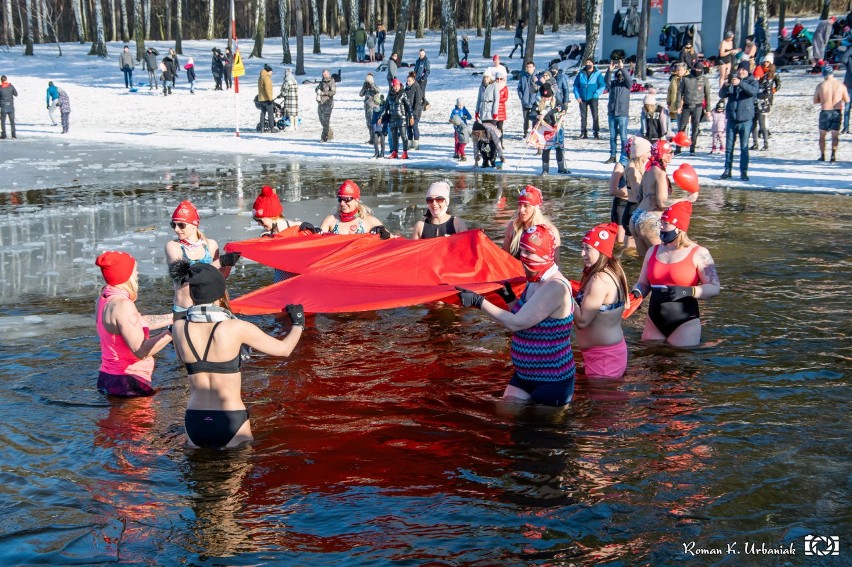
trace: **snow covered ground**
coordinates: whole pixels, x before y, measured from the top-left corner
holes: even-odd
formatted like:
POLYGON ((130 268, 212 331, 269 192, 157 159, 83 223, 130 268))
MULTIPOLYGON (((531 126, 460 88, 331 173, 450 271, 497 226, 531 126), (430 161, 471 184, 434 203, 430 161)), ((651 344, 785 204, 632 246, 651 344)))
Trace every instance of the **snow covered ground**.
MULTIPOLYGON (((88 56, 89 45, 63 44, 60 58, 54 45, 36 45, 34 57, 24 57, 18 47, 0 53, 0 70, 20 92, 15 104, 19 139, 0 142, 0 190, 31 188, 33 163, 56 145, 101 147, 88 156, 96 163, 114 147, 145 163, 166 151, 199 152, 215 167, 217 154, 229 152, 247 155, 395 166, 405 163, 394 160, 369 161, 373 148, 365 143, 367 136, 362 99, 357 95, 366 74, 378 65, 346 62, 347 48, 336 39, 322 38, 322 54, 305 53, 306 76, 297 77, 300 82, 319 79, 322 69, 343 70, 331 123, 336 137, 329 143, 321 144, 313 84, 299 84, 299 102, 302 121, 299 131, 264 134, 254 132, 259 113, 253 105, 259 71, 265 62, 274 67, 273 81, 279 86, 283 78, 281 38, 267 38, 263 59, 244 59, 246 70, 238 98, 230 91, 214 91, 210 67, 211 47, 225 48, 227 41, 185 41, 181 67, 188 57, 194 57, 198 76, 196 93, 191 95, 182 69, 173 95, 166 97, 142 84, 135 93, 126 91, 118 64, 122 43, 110 43, 107 60, 88 56), (44 101, 49 79, 69 92, 72 110, 70 133, 62 136, 60 128, 51 125, 44 101), (242 134, 234 136, 237 115, 242 134)), ((722 155, 710 155, 710 132, 702 134, 698 155, 674 160, 691 162, 705 184, 776 190, 852 194, 850 135, 842 136, 837 164, 818 163, 818 107, 812 103, 813 92, 822 77, 807 75, 803 66, 781 70, 783 83, 770 118, 771 150, 751 153, 750 183, 717 180, 724 160, 722 155)), ((453 160, 452 129, 446 120, 458 96, 473 114, 481 71, 491 63, 481 57, 482 40, 469 31, 473 69, 443 69, 446 59, 437 55, 440 34, 429 31, 424 39, 407 36, 404 60, 413 64, 418 48, 426 48, 432 66, 427 95, 432 107, 422 118, 420 150, 411 152, 407 167, 451 169, 473 168, 472 160, 461 164, 453 160)), ((541 161, 523 146, 521 106, 516 95, 516 81, 510 81, 504 174, 538 175, 541 161)), ((602 131, 602 140, 567 141, 569 166, 575 176, 603 179, 610 175, 608 133, 602 131)), ((537 66, 542 69, 567 44, 583 41, 582 28, 564 26, 561 32, 536 37, 537 66)), ((506 59, 512 45, 513 31, 495 30, 493 49, 511 69, 520 69, 520 59, 506 59)), ((632 95, 630 130, 637 131, 643 95, 632 95)), ((649 79, 663 101, 669 76, 659 72, 649 79)), ((580 126, 577 105, 572 103, 568 134, 574 136, 580 126)), ((45 183, 66 184, 67 171, 56 167, 57 175, 45 183)), ((133 76, 137 85, 147 82, 147 75, 138 64, 133 76)), ((384 71, 375 73, 377 84, 386 92, 384 71)), ((171 42, 152 42, 162 56, 171 42)), ((600 117, 603 129, 606 125, 605 100, 601 101, 600 117)), ((250 52, 251 40, 241 41, 244 53, 250 52)), ((710 77, 711 85, 718 84, 715 70, 710 77)), ((291 38, 291 49, 295 58, 295 40, 291 38)), ((388 56, 393 38, 389 35, 388 56)))

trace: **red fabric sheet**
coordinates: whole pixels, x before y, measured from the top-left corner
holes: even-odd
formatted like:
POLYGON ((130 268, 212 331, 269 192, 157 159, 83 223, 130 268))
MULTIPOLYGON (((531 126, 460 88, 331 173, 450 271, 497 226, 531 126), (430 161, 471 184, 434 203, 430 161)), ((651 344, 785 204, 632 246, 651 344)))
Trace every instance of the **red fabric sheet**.
MULTIPOLYGON (((302 304, 307 313, 329 313, 367 311, 415 305, 434 301, 457 302, 455 285, 484 294, 499 288, 503 281, 510 280, 518 294, 525 282, 521 263, 505 252, 478 230, 471 230, 444 238, 413 240, 398 238, 383 241, 376 235, 308 235, 295 238, 285 236, 267 237, 226 244, 226 252, 239 252, 245 257, 263 264, 300 275, 250 293, 231 301, 233 311, 244 314, 263 314, 279 312, 288 304, 302 304)), ((500 302, 495 295, 493 301, 500 302)))

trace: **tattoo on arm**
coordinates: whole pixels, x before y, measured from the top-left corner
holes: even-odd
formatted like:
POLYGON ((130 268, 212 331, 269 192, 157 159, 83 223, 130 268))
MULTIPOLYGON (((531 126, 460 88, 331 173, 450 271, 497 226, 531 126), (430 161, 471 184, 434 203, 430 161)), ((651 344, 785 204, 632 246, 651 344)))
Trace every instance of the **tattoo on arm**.
POLYGON ((711 256, 708 252, 702 252, 700 259, 701 262, 704 266, 703 270, 705 275, 709 279, 709 283, 716 284, 720 284, 716 268, 711 256))

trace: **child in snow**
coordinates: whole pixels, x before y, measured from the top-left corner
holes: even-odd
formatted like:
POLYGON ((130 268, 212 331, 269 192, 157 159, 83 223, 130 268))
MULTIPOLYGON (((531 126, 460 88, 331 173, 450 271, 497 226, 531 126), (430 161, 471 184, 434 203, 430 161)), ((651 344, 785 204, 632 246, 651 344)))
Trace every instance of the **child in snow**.
POLYGON ((478 167, 481 158, 482 162, 481 168, 494 167, 498 169, 502 169, 503 159, 502 149, 500 143, 500 135, 495 125, 491 123, 475 122, 472 129, 472 137, 474 149, 474 166, 478 167))
POLYGON ((457 98, 456 104, 451 113, 449 122, 453 124, 455 145, 454 158, 462 161, 466 161, 465 152, 465 147, 470 137, 470 130, 468 126, 468 122, 472 117, 462 102, 461 98, 457 98))
POLYGON ((372 116, 371 122, 373 130, 373 137, 374 153, 373 158, 384 158, 385 142, 388 131, 387 123, 379 123, 379 120, 382 118, 385 100, 383 94, 377 93, 373 97, 371 102, 372 116))
POLYGON ((59 91, 59 96, 57 105, 60 109, 62 129, 63 134, 69 132, 70 114, 71 110, 69 97, 66 91, 60 88, 59 91))
POLYGON ((650 93, 645 96, 640 120, 642 136, 653 143, 661 139, 665 139, 668 129, 668 110, 657 102, 654 94, 650 93))
POLYGON ((184 65, 184 69, 186 70, 187 78, 190 88, 190 93, 194 95, 194 89, 196 78, 196 74, 194 68, 194 61, 191 56, 188 60, 187 64, 184 65))
POLYGON ((712 143, 711 154, 715 153, 717 150, 724 155, 725 151, 726 123, 726 117, 725 104, 724 100, 720 100, 711 114, 711 125, 712 143))

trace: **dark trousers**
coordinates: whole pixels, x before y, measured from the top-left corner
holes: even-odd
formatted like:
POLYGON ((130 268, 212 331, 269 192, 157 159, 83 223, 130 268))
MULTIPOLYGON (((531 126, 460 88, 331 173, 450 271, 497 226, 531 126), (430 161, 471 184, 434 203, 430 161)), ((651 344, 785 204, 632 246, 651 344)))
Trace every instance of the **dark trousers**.
MULTIPOLYGON (((560 146, 556 146, 555 149, 556 157, 558 165, 561 168, 564 161, 564 149, 560 146)), ((551 148, 547 148, 542 150, 542 164, 549 164, 549 160, 550 156, 551 148)))
POLYGON ((730 171, 732 167, 734 146, 735 139, 739 136, 740 146, 740 174, 747 174, 749 162, 749 141, 752 124, 751 120, 744 122, 728 123, 726 133, 725 171, 730 171))
POLYGON ((8 116, 10 123, 11 133, 11 137, 16 137, 15 122, 14 118, 15 116, 14 109, 9 110, 0 110, 0 126, 2 126, 2 136, 6 138, 6 117, 8 116))
POLYGON ((330 127, 330 119, 334 105, 332 100, 331 102, 319 103, 318 106, 318 114, 320 122, 322 126, 322 132, 321 137, 322 141, 327 141, 333 138, 333 134, 330 127))
POLYGON ((423 97, 423 102, 424 108, 427 103, 426 94, 428 79, 424 78, 417 81, 417 82, 421 89, 423 97))
POLYGON ((523 107, 524 127, 523 125, 524 136, 525 140, 527 138, 529 131, 529 127, 531 122, 529 114, 530 114, 531 108, 523 107))
POLYGON ((149 69, 148 72, 149 90, 158 89, 159 85, 156 79, 156 74, 154 70, 149 69))
POLYGON ((215 86, 214 90, 222 90, 222 75, 220 74, 215 74, 213 75, 215 86))
POLYGON ((132 76, 133 74, 133 69, 128 67, 129 68, 123 69, 125 87, 130 88, 133 84, 133 80, 132 76))
POLYGON ((407 131, 408 139, 411 140, 419 141, 420 134, 419 131, 419 126, 420 118, 415 116, 414 120, 414 124, 407 127, 407 131))
MULTIPOLYGON (((226 87, 229 89, 232 87, 232 70, 231 66, 224 67, 224 79, 226 87)), ((221 88, 221 82, 220 85, 221 88)))
POLYGON ((768 146, 767 114, 759 112, 756 112, 752 127, 752 136, 754 145, 758 145, 759 137, 763 137, 764 146, 768 146))
POLYGON ((513 57, 515 51, 519 48, 521 49, 520 58, 523 59, 524 58, 524 54, 523 52, 524 48, 522 40, 521 42, 516 41, 512 50, 509 56, 509 59, 513 57))
POLYGON ((678 128, 680 131, 684 131, 688 124, 691 124, 691 132, 692 150, 694 150, 700 130, 700 121, 704 110, 702 106, 696 106, 688 107, 684 106, 683 110, 679 116, 678 124, 678 128))
POLYGON ((579 103, 580 116, 581 122, 581 134, 586 135, 587 133, 587 109, 591 110, 592 117, 593 131, 596 136, 599 132, 598 105, 598 99, 590 99, 588 100, 584 100, 579 103))
POLYGON ((271 131, 274 126, 275 128, 274 116, 273 112, 274 108, 272 101, 258 101, 261 108, 260 113, 260 124, 261 132, 267 128, 271 131))
POLYGON ((403 151, 407 152, 408 147, 407 128, 402 122, 392 122, 389 128, 390 139, 390 146, 391 152, 397 152, 399 149, 399 144, 402 140, 403 151))

